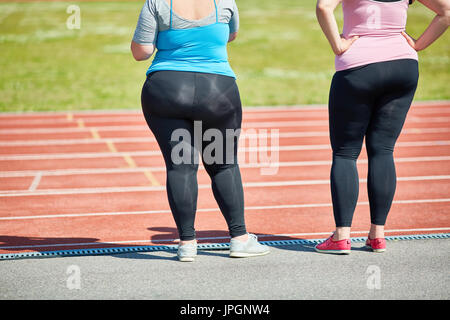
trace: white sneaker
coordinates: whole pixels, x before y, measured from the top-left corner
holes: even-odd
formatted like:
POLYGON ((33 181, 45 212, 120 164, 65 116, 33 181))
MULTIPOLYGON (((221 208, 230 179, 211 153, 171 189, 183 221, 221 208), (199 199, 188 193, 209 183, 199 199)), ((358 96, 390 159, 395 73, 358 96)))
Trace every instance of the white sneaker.
POLYGON ((182 245, 178 246, 177 256, 180 262, 192 262, 194 261, 196 256, 197 256, 197 243, 195 240, 195 242, 182 245))
POLYGON ((238 258, 258 256, 265 255, 269 253, 270 251, 268 246, 260 244, 257 240, 257 236, 253 234, 248 234, 248 240, 245 242, 235 239, 231 239, 230 244, 230 257, 238 258))

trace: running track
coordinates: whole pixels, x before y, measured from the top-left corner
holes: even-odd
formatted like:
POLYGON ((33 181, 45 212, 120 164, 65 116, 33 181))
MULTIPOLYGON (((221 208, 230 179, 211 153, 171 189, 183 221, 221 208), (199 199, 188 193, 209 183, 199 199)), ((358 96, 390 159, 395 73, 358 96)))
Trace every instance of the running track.
MULTIPOLYGON (((174 244, 177 240, 176 230, 169 208, 164 187, 165 179, 164 164, 156 143, 139 111, 103 112, 0 114, 0 254, 40 251, 144 245, 174 244)), ((322 106, 284 108, 247 108, 244 112, 243 133, 266 129, 269 134, 275 129, 279 130, 278 172, 274 175, 263 175, 261 170, 267 164, 245 161, 258 150, 265 150, 260 144, 257 150, 246 140, 241 144, 241 167, 245 193, 246 217, 249 232, 258 234, 261 240, 272 240, 326 237, 334 228, 328 178, 331 160, 327 128, 327 109, 322 106)), ((450 101, 414 104, 409 114, 395 152, 398 180, 396 196, 386 227, 388 235, 446 233, 450 231, 450 101)), ((214 201, 205 170, 199 168, 199 197, 196 223, 197 235, 202 242, 220 242, 229 241, 225 222, 214 201)), ((361 182, 360 195, 352 229, 355 236, 365 236, 370 224, 365 179, 367 168, 366 154, 364 149, 358 162, 361 182)), ((268 147, 272 146, 269 138, 268 147)))

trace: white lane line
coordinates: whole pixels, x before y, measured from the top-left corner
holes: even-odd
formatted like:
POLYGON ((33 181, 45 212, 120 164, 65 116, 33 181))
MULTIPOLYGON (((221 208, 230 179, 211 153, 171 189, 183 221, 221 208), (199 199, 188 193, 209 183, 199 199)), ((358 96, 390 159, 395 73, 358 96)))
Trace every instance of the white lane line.
MULTIPOLYGON (((39 173, 43 176, 53 176, 76 175, 103 174, 140 173, 147 171, 156 172, 165 172, 166 168, 165 166, 153 167, 137 167, 133 168, 129 167, 117 168, 103 168, 67 169, 43 170, 30 170, 8 171, 0 172, 0 178, 13 177, 20 177, 35 176, 39 173)), ((315 166, 329 166, 333 162, 330 160, 326 160, 324 161, 302 161, 280 162, 276 163, 277 166, 282 167, 292 167, 315 166)), ((435 157, 414 157, 396 158, 394 162, 398 163, 430 162, 450 161, 450 156, 439 156, 435 157)), ((268 165, 265 163, 257 163, 253 164, 249 163, 244 163, 239 165, 241 169, 244 168, 262 168, 268 165)), ((358 160, 358 164, 368 164, 368 159, 358 160)), ((198 169, 203 170, 204 168, 202 164, 200 164, 198 169)))
POLYGON ((64 159, 71 159, 94 158, 121 158, 126 155, 137 156, 152 156, 161 155, 161 152, 156 150, 152 151, 143 151, 121 152, 114 153, 107 151, 109 152, 100 152, 92 153, 88 152, 84 153, 73 153, 51 154, 30 154, 10 155, 6 155, 0 156, 0 161, 5 160, 41 160, 64 159))
MULTIPOLYGON (((105 138, 100 138, 94 139, 90 138, 78 139, 58 139, 36 140, 26 140, 4 141, 0 141, 0 146, 45 146, 68 145, 102 144, 107 142, 118 143, 143 143, 156 142, 155 138, 151 136, 147 137, 127 137, 105 138)), ((329 131, 312 131, 310 132, 279 132, 279 138, 292 138, 315 137, 329 137, 329 131)), ((446 133, 450 132, 450 128, 410 128, 402 131, 402 136, 413 134, 421 134, 446 133)))
MULTIPOLYGON (((115 126, 104 126, 82 127, 58 128, 42 128, 0 129, 0 134, 20 134, 24 133, 27 134, 50 133, 69 133, 78 132, 76 133, 85 132, 90 133, 90 129, 96 129, 100 133, 106 131, 142 131, 149 132, 149 128, 143 124, 141 125, 115 126)), ((246 123, 242 123, 242 128, 277 128, 286 127, 309 126, 323 126, 328 125, 328 120, 313 120, 307 121, 292 121, 270 122, 246 123)))
MULTIPOLYGON (((283 111, 315 110, 322 109, 326 110, 329 107, 325 104, 308 104, 306 105, 286 105, 276 106, 272 105, 262 106, 247 106, 243 108, 244 113, 259 113, 283 111)), ((101 110, 86 110, 72 111, 71 113, 77 116, 98 116, 114 114, 115 115, 125 115, 130 114, 135 115, 142 114, 141 109, 103 109, 101 110)), ((33 111, 17 112, 11 111, 13 112, 3 112, 0 116, 0 118, 4 118, 22 116, 32 117, 53 116, 61 116, 65 117, 68 113, 65 111, 33 111)), ((428 101, 414 101, 411 108, 417 107, 422 109, 437 108, 450 109, 450 100, 430 100, 428 101)))
MULTIPOLYGON (((176 238, 164 238, 166 239, 144 240, 131 240, 109 241, 78 243, 62 243, 50 244, 32 245, 10 246, 0 246, 0 249, 14 249, 41 248, 56 247, 79 246, 89 246, 126 244, 149 243, 147 244, 166 242, 177 242, 180 240, 176 238)), ((258 238, 288 237, 320 236, 325 235, 331 235, 330 231, 326 232, 304 233, 269 234, 257 234, 258 238)), ((450 230, 449 226, 444 228, 428 228, 406 229, 385 230, 385 233, 422 232, 432 232, 441 231, 439 232, 450 230)), ((230 237, 200 237, 196 239, 200 241, 219 240, 230 239, 230 237)), ((350 234, 368 234, 368 229, 363 231, 351 231, 350 234)))
MULTIPOLYGON (((40 128, 22 128, 0 129, 0 134, 19 134, 24 133, 28 134, 39 133, 56 133, 85 132, 90 133, 90 129, 95 129, 100 133, 106 131, 131 131, 144 130, 148 132, 148 127, 144 123, 137 125, 131 125, 123 126, 119 125, 113 126, 86 126, 86 125, 74 127, 40 128)), ((253 121, 255 122, 247 121, 242 123, 242 128, 274 128, 316 126, 328 126, 328 120, 299 120, 295 121, 271 121, 265 122, 253 121)), ((407 121, 407 123, 447 123, 450 121, 450 117, 427 117, 411 116, 407 121)))
MULTIPOLYGON (((327 110, 328 105, 324 104, 312 104, 310 105, 298 105, 276 106, 249 106, 244 108, 244 112, 253 112, 257 113, 262 112, 276 112, 281 110, 284 111, 312 110, 323 109, 327 110)), ((431 100, 429 101, 414 101, 410 108, 418 107, 419 109, 436 108, 450 109, 450 100, 431 100)))
MULTIPOLYGON (((330 183, 330 179, 325 179, 323 180, 303 180, 285 181, 281 181, 251 182, 243 183, 244 187, 273 187, 290 186, 313 185, 326 185, 330 183)), ((450 175, 440 175, 436 176, 426 176, 404 177, 397 177, 397 181, 419 181, 442 180, 446 180, 450 179, 450 175)), ((361 183, 366 183, 367 179, 363 178, 358 180, 361 183)))
MULTIPOLYGON (((40 160, 63 159, 97 158, 103 158, 122 157, 126 155, 135 156, 161 156, 161 152, 158 150, 153 150, 151 151, 143 151, 111 152, 99 152, 93 153, 89 152, 81 153, 44 154, 27 154, 5 155, 0 156, 0 161, 17 160, 40 160)), ((330 144, 320 144, 318 145, 299 145, 277 146, 243 147, 239 147, 239 153, 250 152, 263 152, 290 151, 323 150, 331 150, 330 144)), ((399 142, 396 145, 397 148, 402 147, 423 147, 446 146, 450 146, 450 140, 445 140, 441 141, 421 141, 399 142)))
POLYGON ((42 173, 41 172, 37 172, 28 190, 30 192, 34 192, 37 188, 40 182, 42 177, 42 173))
MULTIPOLYGON (((7 221, 19 220, 40 219, 69 218, 83 217, 102 216, 138 215, 159 214, 166 214, 172 212, 168 209, 166 210, 158 210, 136 211, 112 212, 83 213, 61 214, 36 215, 24 216, 0 217, 0 220, 7 221)), ((307 208, 311 208, 332 207, 332 203, 318 203, 314 204, 296 204, 276 205, 254 206, 248 206, 244 209, 248 211, 271 210, 296 209, 307 208)), ((441 199, 424 199, 402 200, 394 200, 392 204, 412 204, 435 203, 445 203, 450 202, 450 198, 445 198, 441 199)), ((219 208, 201 208, 196 210, 199 212, 218 212, 219 208)), ((369 205, 369 201, 358 202, 358 206, 369 205)))
MULTIPOLYGON (((97 168, 75 169, 66 169, 44 170, 38 170, 8 171, 0 172, 0 178, 11 177, 18 177, 35 176, 39 172, 44 176, 53 176, 76 175, 105 174, 136 173, 141 173, 146 171, 159 172, 165 172, 166 168, 163 166, 158 167, 139 167, 131 168, 133 167, 113 168, 97 168)), ((438 161, 445 161, 443 160, 435 160, 438 161)), ((450 156, 448 160, 450 160, 450 156)))
MULTIPOLYGON (((71 121, 75 118, 82 118, 84 123, 88 125, 91 123, 101 124, 102 123, 133 123, 145 124, 144 116, 140 113, 108 114, 106 113, 101 116, 97 114, 75 113, 68 113, 66 117, 55 114, 51 117, 42 117, 38 118, 31 116, 25 116, 20 119, 11 119, 11 117, 4 117, 0 116, 0 123, 4 124, 21 126, 26 125, 67 124, 67 120, 71 121)), ((317 117, 328 118, 327 110, 322 108, 309 109, 304 108, 300 109, 292 109, 288 110, 284 109, 272 110, 269 111, 260 109, 257 111, 244 110, 243 115, 244 123, 253 120, 276 118, 306 118, 317 117)), ((431 107, 411 111, 408 115, 408 120, 415 117, 421 117, 425 114, 446 114, 450 109, 449 107, 440 108, 438 107, 431 107)))
MULTIPOLYGON (((166 191, 166 188, 163 184, 159 186, 143 186, 121 187, 110 187, 88 188, 47 189, 43 189, 35 191, 21 190, 8 190, 0 192, 0 197, 9 197, 32 196, 55 195, 89 194, 116 193, 139 192, 166 191)), ((321 180, 304 180, 282 181, 252 182, 243 183, 244 188, 261 187, 273 187, 294 186, 317 185, 327 185, 331 182, 328 178, 321 180)), ((450 179, 450 175, 438 175, 436 176, 426 176, 404 177, 398 177, 396 181, 425 181, 448 180, 450 179)), ((212 186, 209 184, 199 184, 198 189, 208 189, 212 186)), ((360 183, 365 183, 368 179, 359 179, 360 183)))
POLYGON ((421 117, 417 115, 413 115, 415 116, 410 116, 406 121, 410 122, 419 123, 438 123, 442 122, 447 123, 450 121, 450 117, 421 117))

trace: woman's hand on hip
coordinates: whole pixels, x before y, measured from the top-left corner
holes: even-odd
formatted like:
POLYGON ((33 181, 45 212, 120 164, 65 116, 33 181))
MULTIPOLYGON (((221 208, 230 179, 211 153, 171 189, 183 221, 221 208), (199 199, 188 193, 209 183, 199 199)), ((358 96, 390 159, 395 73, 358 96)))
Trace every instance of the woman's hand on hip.
POLYGON ((407 34, 406 32, 402 31, 401 33, 408 43, 414 50, 419 51, 419 50, 416 45, 416 40, 407 34))
POLYGON ((341 55, 348 50, 359 37, 360 36, 354 36, 350 38, 346 39, 343 35, 341 35, 341 39, 339 47, 333 50, 336 55, 341 55))

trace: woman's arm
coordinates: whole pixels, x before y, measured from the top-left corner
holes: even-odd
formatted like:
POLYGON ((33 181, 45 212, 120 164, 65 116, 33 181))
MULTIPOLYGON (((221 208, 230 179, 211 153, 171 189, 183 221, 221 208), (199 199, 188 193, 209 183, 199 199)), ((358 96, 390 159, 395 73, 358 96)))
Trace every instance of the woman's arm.
POLYGON ((316 8, 316 15, 319 23, 323 31, 331 46, 333 51, 336 55, 340 55, 347 51, 350 46, 358 39, 358 36, 355 36, 349 39, 345 39, 340 35, 336 20, 334 15, 334 11, 339 4, 343 0, 318 0, 316 8))
POLYGON ((136 61, 143 61, 149 59, 153 54, 155 50, 155 49, 154 45, 143 45, 132 41, 131 44, 131 51, 133 56, 136 61))
POLYGON ((230 33, 228 42, 230 42, 234 41, 237 37, 238 32, 232 32, 234 33, 230 33))
POLYGON ((228 42, 230 42, 234 41, 237 37, 238 32, 240 24, 239 15, 239 11, 235 1, 233 1, 232 15, 230 20, 229 23, 230 33, 229 37, 228 42))
POLYGON ((155 7, 154 6, 154 1, 150 0, 147 0, 144 4, 140 13, 139 17, 133 38, 131 42, 131 51, 133 56, 135 60, 139 61, 143 61, 149 59, 155 51, 155 45, 158 32, 158 21, 155 7))
POLYGON ((436 13, 436 15, 422 35, 416 40, 409 36, 406 32, 401 32, 411 46, 417 51, 423 50, 433 43, 435 41, 446 31, 450 24, 450 0, 417 0, 436 13))

